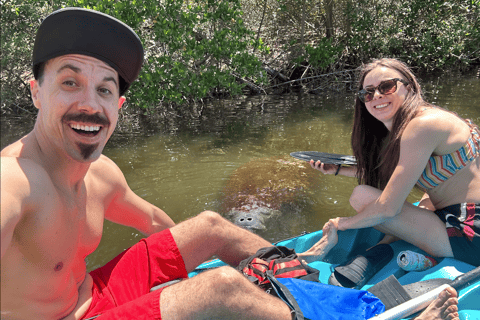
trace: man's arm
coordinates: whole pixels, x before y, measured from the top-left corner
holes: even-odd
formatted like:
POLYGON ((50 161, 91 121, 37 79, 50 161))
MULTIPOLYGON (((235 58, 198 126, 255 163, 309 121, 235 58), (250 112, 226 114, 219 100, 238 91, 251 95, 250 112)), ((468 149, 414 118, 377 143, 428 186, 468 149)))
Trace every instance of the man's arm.
POLYGON ((29 185, 24 173, 18 162, 27 162, 27 167, 29 161, 10 157, 1 157, 0 193, 1 199, 0 205, 1 217, 1 259, 9 247, 11 243, 16 226, 21 219, 25 210, 28 205, 26 202, 29 192, 29 185))
MULTIPOLYGON (((2 259, 4 255, 11 242, 15 228, 21 217, 21 205, 13 195, 6 189, 7 183, 4 184, 5 178, 1 178, 1 187, 0 191, 1 195, 1 256, 2 259)), ((2 174, 3 177, 3 171, 2 174)))
POLYGON ((124 176, 120 169, 114 162, 106 157, 102 156, 99 160, 101 163, 96 164, 96 169, 92 167, 91 169, 96 170, 95 174, 105 182, 109 184, 108 188, 111 188, 111 193, 108 197, 106 205, 105 218, 116 223, 132 227, 147 235, 155 233, 171 227, 175 225, 172 219, 162 210, 141 198, 130 189, 124 176))

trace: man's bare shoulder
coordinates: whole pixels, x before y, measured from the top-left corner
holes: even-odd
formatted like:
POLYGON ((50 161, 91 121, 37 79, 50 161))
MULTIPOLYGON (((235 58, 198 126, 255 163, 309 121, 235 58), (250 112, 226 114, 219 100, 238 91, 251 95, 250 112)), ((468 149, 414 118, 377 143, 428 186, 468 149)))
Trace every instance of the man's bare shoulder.
POLYGON ((54 196, 55 190, 48 174, 40 165, 29 159, 13 157, 1 157, 0 161, 1 163, 1 188, 0 192, 1 200, 0 204, 1 210, 1 222, 2 236, 1 251, 2 259, 9 246, 17 224, 29 212, 39 212, 48 202, 44 199, 50 199, 54 196))
POLYGON ((1 156, 1 179, 2 191, 24 197, 30 197, 34 196, 38 193, 43 193, 42 191, 48 192, 50 186, 52 186, 50 177, 44 168, 37 163, 29 159, 23 158, 1 156))
POLYGON ((30 139, 31 140, 28 135, 7 146, 3 149, 1 151, 1 157, 21 157, 22 150, 23 152, 24 150, 26 141, 30 139))
POLYGON ((2 156, 0 161, 1 163, 1 176, 2 180, 14 179, 20 182, 25 179, 30 182, 45 182, 45 180, 50 180, 48 174, 44 168, 39 164, 32 160, 27 158, 12 157, 6 156, 2 156))
POLYGON ((92 163, 89 169, 88 176, 89 179, 93 179, 97 181, 100 181, 105 184, 112 186, 120 187, 124 188, 127 184, 124 176, 121 170, 113 160, 104 155, 101 155, 100 158, 92 163))

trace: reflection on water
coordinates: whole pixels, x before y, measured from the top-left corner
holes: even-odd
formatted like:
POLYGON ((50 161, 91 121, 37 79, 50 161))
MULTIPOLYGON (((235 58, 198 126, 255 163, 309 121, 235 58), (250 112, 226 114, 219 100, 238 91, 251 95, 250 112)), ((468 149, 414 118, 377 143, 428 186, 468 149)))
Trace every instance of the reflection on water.
MULTIPOLYGON (((223 100, 204 107, 195 116, 188 119, 180 119, 179 124, 158 130, 141 130, 128 134, 115 134, 103 152, 119 165, 133 191, 146 200, 163 209, 176 223, 194 216, 204 210, 220 211, 223 189, 233 171, 251 160, 283 155, 287 160, 291 151, 310 150, 347 154, 351 154, 350 141, 351 125, 353 121, 353 94, 321 95, 290 94, 283 96, 265 96, 245 97, 235 100, 223 100)), ((261 233, 267 240, 274 241, 308 231, 319 230, 329 218, 354 214, 347 201, 356 183, 355 179, 338 176, 321 176, 319 185, 315 191, 312 205, 305 208, 298 217, 280 231, 273 227, 261 233)), ((480 124, 480 81, 472 76, 460 78, 444 77, 424 81, 423 86, 427 100, 451 110, 480 124)), ((87 258, 89 270, 102 265, 120 252, 138 241, 141 237, 136 230, 106 222, 103 239, 97 251, 87 258)), ((32 124, 21 126, 14 121, 2 119, 2 148, 30 130, 32 124)), ((410 200, 418 198, 421 194, 417 191, 411 195, 410 200)))

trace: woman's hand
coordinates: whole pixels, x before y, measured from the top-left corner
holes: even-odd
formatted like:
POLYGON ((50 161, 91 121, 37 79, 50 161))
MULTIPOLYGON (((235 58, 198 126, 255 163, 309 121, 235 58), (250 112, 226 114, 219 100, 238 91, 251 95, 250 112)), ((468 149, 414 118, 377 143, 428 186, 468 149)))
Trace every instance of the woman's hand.
POLYGON ((309 161, 312 168, 320 171, 324 174, 333 174, 337 173, 338 167, 338 165, 331 164, 327 164, 323 163, 319 160, 316 162, 315 163, 313 159, 309 161))

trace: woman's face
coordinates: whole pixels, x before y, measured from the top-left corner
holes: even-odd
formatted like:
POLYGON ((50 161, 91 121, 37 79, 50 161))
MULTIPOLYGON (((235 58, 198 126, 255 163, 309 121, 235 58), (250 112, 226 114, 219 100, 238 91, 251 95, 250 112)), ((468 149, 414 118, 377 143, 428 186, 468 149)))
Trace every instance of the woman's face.
MULTIPOLYGON (((393 123, 393 118, 403 103, 408 92, 406 85, 399 81, 396 82, 397 90, 390 94, 381 94, 378 89, 376 89, 372 100, 368 102, 364 102, 369 113, 378 120, 385 124, 388 130, 391 130, 393 123)), ((376 88, 382 81, 388 80, 396 78, 406 80, 401 73, 394 69, 382 66, 378 66, 367 74, 364 80, 363 89, 370 87, 376 88)))

